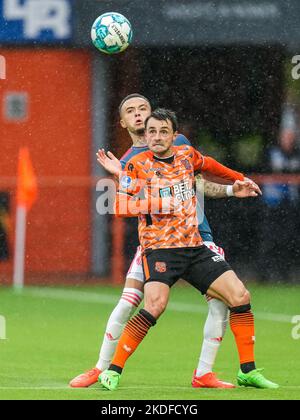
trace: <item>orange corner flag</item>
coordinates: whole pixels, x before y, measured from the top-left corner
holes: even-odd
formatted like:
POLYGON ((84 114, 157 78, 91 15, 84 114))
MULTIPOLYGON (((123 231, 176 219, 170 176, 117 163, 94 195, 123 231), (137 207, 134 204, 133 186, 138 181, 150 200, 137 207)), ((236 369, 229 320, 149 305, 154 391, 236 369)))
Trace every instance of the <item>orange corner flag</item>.
POLYGON ((18 173, 17 199, 17 206, 24 206, 29 211, 37 197, 37 179, 34 172, 30 157, 29 150, 26 148, 21 148, 19 152, 18 173))

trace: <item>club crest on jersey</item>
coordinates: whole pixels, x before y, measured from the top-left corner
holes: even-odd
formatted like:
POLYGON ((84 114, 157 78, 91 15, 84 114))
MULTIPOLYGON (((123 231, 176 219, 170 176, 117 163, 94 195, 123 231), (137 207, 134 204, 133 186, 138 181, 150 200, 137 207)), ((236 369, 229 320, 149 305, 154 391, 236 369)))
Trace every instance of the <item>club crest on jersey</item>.
POLYGON ((121 179, 120 183, 123 188, 128 188, 131 184, 132 182, 132 178, 128 176, 123 176, 121 179))
POLYGON ((155 265, 155 271, 159 272, 160 273, 165 273, 167 271, 167 267, 165 262, 156 262, 155 265))
POLYGON ((134 168, 134 166, 131 162, 128 166, 127 170, 130 172, 132 172, 134 168))
POLYGON ((191 170, 192 168, 191 164, 190 163, 187 159, 183 159, 182 161, 181 159, 181 162, 185 167, 187 170, 191 170))

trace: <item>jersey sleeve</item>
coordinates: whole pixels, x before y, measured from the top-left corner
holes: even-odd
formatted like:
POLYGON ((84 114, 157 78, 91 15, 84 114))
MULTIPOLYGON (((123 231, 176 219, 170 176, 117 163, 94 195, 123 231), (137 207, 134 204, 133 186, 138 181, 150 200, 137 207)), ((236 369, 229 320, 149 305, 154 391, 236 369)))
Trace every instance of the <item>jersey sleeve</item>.
POLYGON ((197 174, 201 172, 204 164, 204 156, 197 150, 193 148, 192 148, 194 153, 193 157, 193 161, 194 169, 195 174, 197 174))
POLYGON ((207 173, 217 178, 221 178, 221 180, 222 180, 233 183, 238 180, 243 181, 244 181, 244 175, 241 173, 233 170, 223 165, 214 159, 210 157, 204 155, 203 160, 202 171, 204 174, 207 173))
POLYGON ((124 168, 120 175, 118 185, 118 191, 124 194, 133 195, 137 194, 139 191, 137 180, 138 178, 138 170, 135 164, 130 161, 129 160, 126 164, 124 161, 124 168))
POLYGON ((200 171, 205 174, 212 175, 215 179, 219 179, 223 180, 227 182, 231 182, 233 183, 238 180, 243 181, 245 176, 241 173, 233 170, 225 166, 218 162, 214 159, 208 156, 204 156, 198 151, 194 148, 194 167, 195 173, 199 173, 200 171))

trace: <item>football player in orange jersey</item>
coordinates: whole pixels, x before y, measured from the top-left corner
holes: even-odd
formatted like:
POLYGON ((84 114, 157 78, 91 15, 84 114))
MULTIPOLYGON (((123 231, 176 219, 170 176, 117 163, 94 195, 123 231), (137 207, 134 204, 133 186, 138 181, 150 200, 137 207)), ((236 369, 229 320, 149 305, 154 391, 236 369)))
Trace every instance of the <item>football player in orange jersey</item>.
MULTIPOLYGON (((142 265, 141 249, 139 246, 126 277, 125 285, 120 299, 109 318, 99 354, 99 359, 95 367, 75 377, 70 383, 71 387, 89 387, 97 382, 99 374, 109 366, 119 338, 125 325, 141 302, 143 298, 144 275, 142 265)), ((234 386, 218 379, 212 371, 216 356, 224 335, 228 321, 228 308, 220 300, 208 298, 208 315, 204 327, 204 337, 198 365, 194 372, 192 383, 193 387, 202 387, 225 388, 234 386)), ((149 100, 140 94, 132 94, 124 98, 120 105, 119 109, 122 127, 128 130, 133 144, 121 159, 121 163, 109 152, 107 157, 103 151, 99 150, 97 158, 107 171, 114 175, 119 176, 119 172, 123 169, 130 158, 148 150, 144 134, 145 120, 151 113, 151 106, 149 100)), ((230 196, 242 198, 256 195, 249 188, 237 182, 233 185, 221 185, 201 180, 198 184, 205 196, 211 198, 224 198, 230 196)), ((214 243, 212 232, 202 208, 199 208, 199 229, 205 245, 224 258, 224 251, 214 243)), ((191 144, 181 133, 175 140, 175 145, 191 144)))
MULTIPOLYGON (((179 278, 183 278, 204 294, 223 301, 230 308, 230 325, 235 338, 240 358, 240 369, 238 376, 238 385, 262 388, 275 388, 279 386, 267 380, 255 366, 254 351, 254 318, 251 311, 250 294, 225 260, 204 246, 198 227, 196 213, 195 178, 194 171, 206 172, 232 182, 244 180, 244 176, 223 166, 211 158, 202 156, 198 151, 187 145, 177 147, 173 145, 177 132, 177 122, 175 114, 170 111, 161 109, 153 112, 145 121, 146 133, 149 150, 130 160, 127 164, 119 185, 119 191, 116 198, 116 212, 117 216, 134 217, 139 216, 139 236, 143 251, 143 266, 145 275, 144 296, 144 308, 128 322, 118 343, 116 351, 109 369, 101 374, 99 378, 103 386, 110 390, 115 390, 118 386, 121 374, 128 357, 133 353, 166 308, 169 296, 170 287, 176 283, 179 278), (144 199, 137 195, 142 188, 146 194, 144 199)), ((251 185, 255 193, 260 192, 255 185, 251 185)))

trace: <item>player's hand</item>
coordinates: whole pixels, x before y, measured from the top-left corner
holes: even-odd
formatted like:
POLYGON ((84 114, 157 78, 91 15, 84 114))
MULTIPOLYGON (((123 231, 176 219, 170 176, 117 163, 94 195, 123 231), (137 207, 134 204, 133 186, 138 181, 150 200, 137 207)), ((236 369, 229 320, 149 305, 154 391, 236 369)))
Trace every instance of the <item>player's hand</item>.
POLYGON ((251 185, 256 192, 260 195, 262 195, 262 192, 260 188, 254 181, 249 178, 248 178, 243 179, 247 182, 250 182, 251 185))
POLYGON ((104 150, 105 149, 99 149, 97 153, 96 152, 97 160, 109 173, 118 177, 122 171, 122 166, 120 162, 110 151, 106 154, 104 150))
POLYGON ((258 195, 262 195, 262 193, 258 185, 251 180, 247 179, 244 180, 246 181, 236 181, 233 185, 233 190, 234 196, 238 198, 257 197, 258 195))

